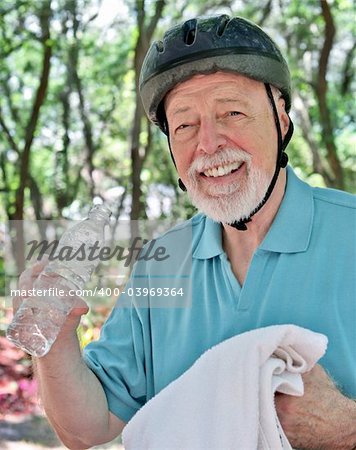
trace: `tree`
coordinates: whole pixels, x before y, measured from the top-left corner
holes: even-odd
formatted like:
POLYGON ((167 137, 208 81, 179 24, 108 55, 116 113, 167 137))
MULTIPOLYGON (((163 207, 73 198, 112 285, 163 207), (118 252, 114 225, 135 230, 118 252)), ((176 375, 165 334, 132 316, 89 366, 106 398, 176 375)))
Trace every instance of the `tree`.
POLYGON ((354 189, 346 161, 350 156, 350 150, 345 149, 343 154, 339 144, 341 136, 347 134, 352 127, 352 111, 350 89, 351 84, 350 69, 350 57, 355 47, 355 41, 350 27, 344 25, 350 11, 350 4, 346 1, 335 1, 332 6, 327 0, 321 0, 317 2, 288 2, 280 1, 280 6, 282 13, 286 20, 280 28, 285 38, 291 67, 294 84, 295 109, 297 113, 297 121, 302 133, 303 140, 310 152, 312 163, 311 168, 304 162, 306 172, 319 174, 323 177, 325 184, 332 187, 354 189), (287 25, 293 18, 293 28, 287 25), (339 64, 334 64, 337 57, 339 64))
POLYGON ((145 119, 138 91, 138 78, 144 55, 155 35, 160 39, 164 28, 198 14, 225 13, 244 16, 262 24, 288 55, 293 80, 294 100, 292 115, 297 125, 295 135, 288 149, 293 163, 308 180, 318 175, 317 183, 353 190, 354 163, 352 159, 352 139, 355 115, 352 95, 353 83, 352 57, 356 47, 349 18, 352 7, 351 0, 318 1, 276 0, 251 1, 241 0, 198 1, 178 0, 174 2, 161 1, 123 0, 119 14, 101 26, 95 22, 100 14, 100 0, 59 0, 55 2, 28 0, 4 0, 0 7, 0 183, 0 193, 4 199, 2 203, 6 219, 22 218, 51 219, 60 216, 83 218, 93 197, 100 197, 109 202, 118 216, 127 214, 134 220, 152 215, 150 200, 154 197, 163 203, 165 195, 170 197, 170 208, 161 213, 186 217, 186 197, 177 190, 175 170, 170 163, 165 138, 145 119))
MULTIPOLYGON (((0 104, 0 124, 7 142, 7 152, 3 150, 5 154, 11 151, 19 163, 15 170, 16 185, 15 189, 10 186, 8 173, 9 167, 3 154, 1 160, 4 186, 4 190, 10 194, 14 189, 15 197, 9 196, 6 208, 8 219, 18 221, 15 228, 16 236, 13 242, 18 248, 22 249, 24 245, 23 226, 25 195, 25 188, 30 185, 35 196, 39 192, 34 178, 30 177, 29 172, 31 151, 37 128, 41 109, 44 103, 47 92, 52 54, 52 44, 50 32, 50 23, 52 14, 51 5, 51 0, 45 0, 39 5, 39 9, 33 11, 39 25, 39 32, 30 34, 35 44, 39 43, 42 48, 42 59, 41 66, 38 76, 38 84, 26 117, 20 117, 17 105, 13 104, 12 93, 14 89, 12 85, 12 77, 17 75, 11 74, 10 67, 6 67, 1 82, 4 95, 2 104, 0 104), (20 127, 17 125, 20 118, 20 127), (8 112, 5 117, 4 111, 8 112)), ((7 34, 8 30, 4 28, 4 23, 2 20, 2 35, 5 45, 3 57, 7 57, 20 48, 15 40, 7 34)), ((21 271, 24 267, 23 252, 14 248, 18 267, 21 271)), ((18 28, 22 27, 23 17, 20 12, 14 20, 18 28)), ((14 16, 14 12, 8 9, 3 11, 4 15, 9 14, 14 16)), ((18 81, 21 86, 21 80, 18 81)))
POLYGON ((151 127, 148 121, 145 119, 147 130, 147 138, 145 146, 141 146, 140 137, 143 121, 145 116, 142 103, 139 94, 139 82, 140 70, 146 53, 149 47, 158 22, 162 14, 165 3, 165 0, 157 0, 155 3, 155 9, 152 17, 148 17, 148 13, 145 9, 145 0, 136 0, 135 5, 137 32, 137 40, 135 45, 134 54, 135 89, 136 95, 135 110, 131 135, 132 186, 131 220, 135 220, 139 219, 142 209, 141 173, 143 165, 151 146, 151 127))

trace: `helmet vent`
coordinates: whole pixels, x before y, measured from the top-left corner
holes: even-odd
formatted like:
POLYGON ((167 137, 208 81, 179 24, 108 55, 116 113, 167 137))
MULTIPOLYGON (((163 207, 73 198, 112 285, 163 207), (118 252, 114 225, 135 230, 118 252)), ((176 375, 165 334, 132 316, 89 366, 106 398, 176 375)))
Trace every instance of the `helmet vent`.
POLYGON ((227 26, 230 21, 230 17, 226 15, 223 15, 219 18, 221 19, 219 24, 218 25, 217 30, 217 34, 220 38, 223 35, 227 26))
POLYGON ((192 19, 185 22, 184 27, 184 40, 185 44, 190 46, 194 43, 196 36, 197 21, 196 19, 192 19))
POLYGON ((162 41, 156 41, 155 43, 157 51, 160 53, 162 53, 164 50, 164 45, 162 41))

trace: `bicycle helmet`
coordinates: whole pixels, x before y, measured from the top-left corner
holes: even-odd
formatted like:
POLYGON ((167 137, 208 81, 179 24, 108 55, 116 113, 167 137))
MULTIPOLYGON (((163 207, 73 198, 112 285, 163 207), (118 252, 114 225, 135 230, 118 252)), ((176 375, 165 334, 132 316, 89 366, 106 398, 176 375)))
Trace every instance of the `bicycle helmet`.
POLYGON ((152 44, 144 60, 141 71, 139 84, 141 96, 144 108, 151 121, 163 128, 162 108, 161 103, 168 92, 178 84, 197 74, 210 74, 218 71, 237 72, 248 77, 277 87, 281 92, 285 100, 287 113, 291 105, 291 95, 290 76, 287 64, 276 44, 262 29, 253 23, 241 17, 230 18, 227 14, 205 18, 194 18, 174 27, 166 32, 162 41, 157 41, 152 44))

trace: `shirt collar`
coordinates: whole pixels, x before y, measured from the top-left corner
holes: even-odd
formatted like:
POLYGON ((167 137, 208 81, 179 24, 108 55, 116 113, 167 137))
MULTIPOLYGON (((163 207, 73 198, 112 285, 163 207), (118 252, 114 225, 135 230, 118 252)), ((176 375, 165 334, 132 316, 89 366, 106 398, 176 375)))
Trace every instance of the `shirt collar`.
MULTIPOLYGON (((283 253, 292 253, 305 251, 308 247, 311 234, 314 213, 312 189, 309 185, 297 178, 292 168, 287 166, 287 184, 285 194, 280 207, 271 227, 258 249, 283 253)), ((214 257, 225 252, 222 246, 222 231, 221 224, 210 219, 203 215, 199 214, 196 221, 196 226, 193 231, 193 237, 195 234, 193 249, 193 257, 200 259, 206 259, 214 257)))
POLYGON ((193 248, 192 257, 200 259, 207 259, 212 258, 225 252, 222 245, 222 228, 220 223, 216 222, 202 214, 195 217, 199 219, 196 222, 196 227, 193 226, 193 248))
POLYGON ((312 188, 297 177, 292 168, 287 166, 287 184, 285 194, 279 209, 270 229, 259 248, 265 250, 283 253, 305 252, 308 247, 312 230, 314 211, 312 188))

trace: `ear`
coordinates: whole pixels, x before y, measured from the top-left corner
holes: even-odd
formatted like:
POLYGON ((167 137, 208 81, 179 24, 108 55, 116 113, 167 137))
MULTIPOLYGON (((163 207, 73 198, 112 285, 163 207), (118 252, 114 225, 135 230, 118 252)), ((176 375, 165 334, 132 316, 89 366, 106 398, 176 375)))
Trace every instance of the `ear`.
POLYGON ((280 124, 281 128, 282 136, 283 140, 289 128, 290 120, 289 116, 285 109, 285 100, 281 97, 280 96, 277 103, 277 107, 280 124))

